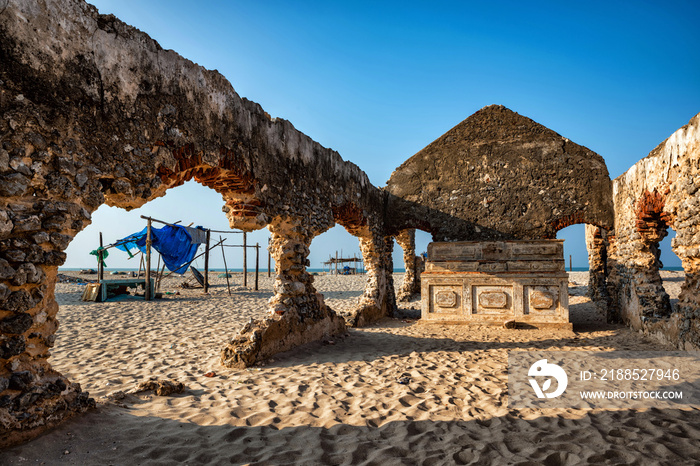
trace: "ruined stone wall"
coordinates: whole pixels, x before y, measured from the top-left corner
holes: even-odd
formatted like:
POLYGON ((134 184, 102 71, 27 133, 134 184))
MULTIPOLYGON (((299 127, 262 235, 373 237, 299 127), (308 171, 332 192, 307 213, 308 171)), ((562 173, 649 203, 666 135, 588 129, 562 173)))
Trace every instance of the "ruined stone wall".
POLYGON ((390 193, 387 215, 388 230, 394 235, 407 228, 416 228, 432 233, 434 241, 500 240, 505 239, 553 239, 558 230, 577 223, 586 223, 612 229, 613 217, 611 182, 602 156, 563 137, 551 130, 502 106, 492 105, 479 110, 409 159, 394 171, 385 189, 390 193))
MULTIPOLYGON (((237 338, 223 351, 247 353, 244 363, 256 361, 281 347, 271 335, 312 328, 281 345, 302 343, 323 334, 344 332, 344 325, 314 292, 312 277, 305 272, 310 239, 333 226, 343 206, 352 206, 356 215, 343 221, 368 233, 362 240, 371 243, 372 253, 381 256, 387 249, 383 227, 384 194, 371 185, 363 171, 295 129, 289 121, 272 118, 257 104, 239 96, 221 74, 200 67, 170 50, 165 50, 144 33, 79 0, 8 0, 0 2, 0 445, 19 440, 92 404, 80 388, 52 369, 48 361, 58 325, 54 286, 57 269, 65 260, 64 251, 74 236, 90 222, 91 214, 103 203, 128 209, 135 208, 192 178, 220 193, 232 228, 251 230, 273 224, 274 254, 279 261, 271 317, 255 325, 262 338, 253 345, 236 346, 237 338)), ((366 293, 383 312, 392 309, 394 298, 386 262, 378 261, 366 293)))
POLYGON ((420 270, 418 270, 418 261, 422 263, 422 259, 416 256, 415 251, 415 229, 407 229, 399 233, 396 237, 396 241, 402 249, 403 253, 403 258, 405 269, 404 281, 397 297, 399 301, 406 301, 410 300, 411 296, 420 292, 421 288, 420 279, 420 270))
POLYGON ((585 225, 585 238, 588 255, 589 271, 589 275, 588 294, 592 300, 603 313, 607 316, 609 304, 608 302, 607 279, 607 265, 609 244, 607 238, 607 231, 599 227, 592 225, 585 225))
POLYGON ((615 229, 607 234, 608 273, 607 288, 610 300, 609 318, 622 320, 634 328, 686 349, 700 349, 700 206, 700 114, 692 118, 688 124, 674 133, 647 156, 614 181, 613 192, 615 211, 615 229), (668 228, 672 228, 677 232, 672 244, 673 251, 681 258, 685 274, 685 281, 676 307, 672 308, 659 276, 660 262, 658 244, 668 233, 668 228))

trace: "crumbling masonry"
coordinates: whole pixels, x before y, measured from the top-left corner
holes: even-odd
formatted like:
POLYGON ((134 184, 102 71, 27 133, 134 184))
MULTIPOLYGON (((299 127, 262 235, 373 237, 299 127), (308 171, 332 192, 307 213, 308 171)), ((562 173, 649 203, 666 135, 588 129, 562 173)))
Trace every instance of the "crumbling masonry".
POLYGON ((259 105, 240 97, 220 73, 206 70, 159 45, 145 34, 79 0, 56 1, 14 0, 0 3, 0 445, 19 441, 94 404, 80 388, 52 369, 48 361, 58 325, 54 286, 58 266, 65 261, 64 251, 74 236, 90 222, 91 214, 103 203, 131 210, 191 179, 220 192, 231 227, 249 231, 269 226, 273 236, 272 247, 277 266, 275 288, 268 319, 252 323, 222 351, 222 363, 237 367, 248 365, 292 346, 345 332, 345 322, 325 305, 306 270, 310 241, 338 222, 359 237, 368 267, 368 284, 361 305, 348 320, 361 323, 392 313, 394 302, 390 264, 382 221, 383 193, 371 184, 363 171, 295 129, 288 121, 270 118, 259 105))
POLYGON ((590 289, 601 308, 607 309, 609 320, 622 322, 681 349, 700 350, 700 114, 692 118, 688 124, 674 133, 647 156, 614 181, 613 188, 615 223, 613 230, 587 229, 592 285, 590 289), (672 307, 660 279, 659 243, 668 233, 669 227, 676 231, 676 237, 672 242, 672 249, 682 261, 685 277, 678 303, 672 307))
POLYGON ((415 292, 420 287, 412 236, 416 228, 429 231, 437 241, 554 238, 557 230, 574 223, 588 223, 597 300, 610 308, 609 315, 686 347, 698 348, 698 244, 698 116, 615 183, 614 196, 602 157, 499 105, 482 109, 400 166, 384 189, 375 188, 361 169, 296 130, 289 121, 272 118, 257 104, 239 96, 224 77, 190 62, 110 15, 101 15, 83 0, 0 0, 0 447, 27 439, 95 404, 84 391, 50 366, 49 360, 58 324, 54 286, 68 244, 90 221, 92 214, 102 203, 131 210, 192 179, 219 192, 231 227, 248 231, 269 227, 277 278, 267 318, 252 322, 222 350, 222 364, 242 368, 300 344, 345 333, 347 325, 363 325, 391 314, 395 308, 391 255, 395 237, 404 250, 408 273, 401 296, 415 292), (311 240, 338 223, 358 238, 368 273, 366 288, 357 308, 343 319, 325 304, 306 269, 311 240), (678 234, 674 248, 682 259, 688 278, 678 308, 671 309, 659 288, 657 243, 670 225, 678 234))

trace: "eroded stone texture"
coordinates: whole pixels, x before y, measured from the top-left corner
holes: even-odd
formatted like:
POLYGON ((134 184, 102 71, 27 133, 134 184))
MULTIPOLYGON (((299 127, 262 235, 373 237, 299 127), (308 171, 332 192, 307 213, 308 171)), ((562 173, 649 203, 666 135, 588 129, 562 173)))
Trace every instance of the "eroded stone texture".
MULTIPOLYGON (((350 326, 362 326, 394 313, 396 308, 393 283, 393 261, 391 257, 393 249, 393 238, 385 234, 383 219, 376 218, 373 213, 371 217, 350 203, 334 210, 335 220, 354 236, 358 237, 365 267, 367 280, 363 295, 359 301, 358 307, 344 316, 350 326)), ((377 202, 382 198, 376 197, 377 202)))
POLYGON ((589 275, 588 293, 592 300, 603 313, 607 314, 609 309, 607 286, 607 268, 608 250, 609 244, 607 239, 608 233, 606 230, 592 225, 585 225, 585 240, 588 253, 589 275))
POLYGON ((411 296, 420 292, 420 271, 418 266, 419 260, 422 264, 422 259, 415 255, 415 229, 407 229, 399 233, 396 237, 396 241, 403 250, 403 257, 405 272, 404 281, 397 297, 398 301, 406 301, 410 300, 411 296))
POLYGON ((389 193, 388 228, 393 234, 408 228, 418 228, 431 233, 436 241, 492 240, 499 239, 554 239, 557 231, 572 224, 587 223, 609 228, 613 225, 611 184, 603 158, 586 148, 578 145, 541 125, 502 106, 493 105, 482 109, 463 121, 398 167, 391 177, 386 188, 389 193))
POLYGON ((647 156, 614 181, 613 188, 615 211, 615 231, 608 234, 608 292, 610 296, 609 318, 622 320, 635 328, 685 349, 700 349, 700 221, 698 215, 700 211, 700 115, 695 115, 687 125, 677 131, 657 147, 647 156), (677 234, 672 243, 673 250, 681 258, 686 277, 676 309, 671 309, 668 297, 663 288, 659 274, 660 266, 658 244, 666 235, 670 226, 677 234))
MULTIPOLYGON (((342 320, 319 301, 306 270, 304 249, 312 238, 334 224, 336 211, 350 204, 360 213, 379 255, 385 250, 383 224, 384 193, 370 184, 365 172, 295 129, 290 122, 268 116, 259 105, 239 96, 221 74, 203 68, 162 47, 147 35, 109 15, 99 15, 95 8, 80 0, 13 0, 0 7, 0 329, 0 446, 92 405, 89 397, 51 368, 48 360, 57 325, 54 286, 57 267, 65 261, 64 251, 74 236, 90 222, 91 214, 103 203, 128 209, 138 207, 192 178, 222 194, 224 209, 232 227, 251 231, 273 223, 280 252, 290 246, 296 249, 278 272, 279 283, 272 305, 275 310, 284 305, 289 313, 258 327, 263 344, 253 347, 253 362, 285 345, 264 345, 287 332, 302 332, 284 341, 298 344, 345 331, 342 320), (286 230, 282 224, 303 225, 303 231, 286 230)), ((394 306, 389 280, 377 279, 367 284, 382 313, 394 306)), ((380 263, 375 276, 386 277, 385 263, 380 263)), ((378 317, 366 315, 363 322, 378 317)))

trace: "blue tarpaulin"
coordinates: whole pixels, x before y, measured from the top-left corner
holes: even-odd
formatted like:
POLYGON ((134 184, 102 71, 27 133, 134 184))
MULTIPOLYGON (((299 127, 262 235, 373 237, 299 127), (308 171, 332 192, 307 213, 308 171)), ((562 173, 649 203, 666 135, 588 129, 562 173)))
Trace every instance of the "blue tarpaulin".
MULTIPOLYGON (((151 227, 151 235, 152 247, 158 251, 161 255, 167 268, 174 273, 184 274, 196 254, 198 244, 193 244, 192 239, 186 228, 178 225, 167 225, 162 228, 157 228, 151 227)), ((142 231, 135 233, 124 238, 115 243, 117 248, 127 252, 131 249, 137 249, 144 253, 146 252, 146 227, 142 231)))

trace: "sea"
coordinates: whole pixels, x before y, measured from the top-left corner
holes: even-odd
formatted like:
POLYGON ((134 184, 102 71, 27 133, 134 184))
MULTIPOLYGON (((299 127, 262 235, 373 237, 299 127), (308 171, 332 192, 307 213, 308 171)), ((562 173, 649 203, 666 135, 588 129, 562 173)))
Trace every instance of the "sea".
MULTIPOLYGON (((118 272, 125 272, 138 271, 138 268, 106 268, 104 272, 108 273, 113 271, 118 272)), ((59 271, 78 271, 91 268, 96 270, 96 267, 75 268, 67 267, 59 267, 59 271)), ((590 269, 587 267, 574 267, 571 269, 567 269, 567 271, 578 272, 586 272, 590 269)), ((683 267, 665 267, 661 270, 678 271, 683 271, 683 267)), ((318 273, 324 272, 324 268, 308 268, 307 271, 318 273)), ((243 272, 243 268, 229 268, 228 272, 243 272)), ((393 273, 405 273, 405 268, 394 268, 393 273)), ((215 272, 224 272, 224 268, 211 268, 210 271, 215 272)), ((260 273, 267 273, 267 268, 259 268, 260 273)), ((255 268, 248 268, 249 273, 254 272, 255 268)))

